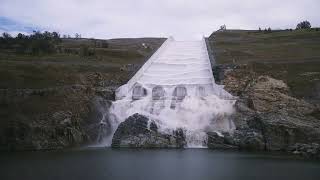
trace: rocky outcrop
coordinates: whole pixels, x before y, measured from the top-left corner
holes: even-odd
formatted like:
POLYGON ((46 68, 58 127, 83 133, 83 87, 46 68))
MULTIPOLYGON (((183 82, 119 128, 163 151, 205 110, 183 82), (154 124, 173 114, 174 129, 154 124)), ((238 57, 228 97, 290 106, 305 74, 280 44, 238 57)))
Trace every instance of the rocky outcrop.
POLYGON ((78 146, 86 144, 96 143, 100 140, 102 136, 111 132, 110 127, 107 123, 108 113, 108 109, 114 99, 114 90, 120 85, 121 81, 116 80, 110 81, 106 81, 106 77, 99 73, 89 73, 87 79, 89 83, 82 85, 78 84, 55 87, 34 89, 30 88, 22 89, 0 89, 0 150, 10 151, 31 150, 44 150, 59 149, 78 146))
POLYGON ((246 128, 252 129, 264 136, 267 150, 284 150, 296 143, 305 143, 320 142, 320 121, 311 115, 316 109, 316 107, 308 103, 303 100, 292 97, 288 94, 289 90, 285 83, 279 80, 277 80, 264 76, 259 76, 255 81, 240 98, 236 104, 237 112, 235 120, 236 127, 247 129, 246 128), (238 118, 240 117, 246 117, 244 118, 238 118))
POLYGON ((287 151, 288 152, 293 154, 302 156, 306 158, 319 159, 320 159, 320 145, 316 143, 306 144, 297 143, 294 145, 289 147, 287 151))
MULTIPOLYGON (((22 150, 41 150, 58 149, 86 144, 96 142, 100 134, 101 125, 100 123, 106 115, 110 102, 109 98, 112 97, 113 91, 107 88, 97 88, 90 86, 67 86, 59 88, 37 89, 2 90, 0 93, 1 106, 0 111, 1 122, 0 133, 0 150, 7 150, 11 151, 22 150)), ((109 128, 106 125, 105 129, 109 128)))
MULTIPOLYGON (((274 79, 268 76, 262 76, 249 70, 247 66, 238 67, 233 68, 229 68, 223 72, 223 79, 220 81, 225 85, 225 89, 232 93, 238 97, 235 107, 237 111, 234 115, 234 121, 236 129, 231 136, 232 141, 228 143, 224 139, 229 136, 222 136, 218 144, 223 142, 223 144, 236 146, 240 149, 259 150, 268 150, 272 151, 277 150, 293 152, 291 147, 295 147, 299 144, 320 144, 320 120, 314 114, 319 111, 318 107, 303 100, 291 96, 289 87, 283 81, 274 79)), ((296 148, 303 152, 311 148, 296 148)), ((212 138, 208 135, 208 142, 212 138)), ((313 150, 314 153, 319 150, 313 150)), ((217 148, 211 145, 210 147, 217 148)))
POLYGON ((235 149, 239 148, 235 145, 233 137, 231 137, 228 133, 222 134, 224 135, 219 134, 216 132, 209 132, 207 133, 208 139, 207 144, 208 148, 215 149, 235 149))
POLYGON ((257 151, 261 151, 265 150, 265 145, 264 140, 262 135, 256 132, 248 130, 237 130, 231 134, 226 132, 222 133, 224 134, 219 134, 215 132, 209 132, 207 133, 208 137, 208 142, 207 144, 208 148, 213 149, 220 149, 227 150, 231 149, 236 150, 244 150, 257 151))
POLYGON ((186 143, 184 134, 183 130, 179 129, 173 132, 173 134, 165 134, 158 131, 158 128, 155 122, 144 116, 139 114, 134 114, 126 119, 126 120, 119 125, 113 137, 111 146, 114 148, 126 147, 133 148, 183 148, 186 143))

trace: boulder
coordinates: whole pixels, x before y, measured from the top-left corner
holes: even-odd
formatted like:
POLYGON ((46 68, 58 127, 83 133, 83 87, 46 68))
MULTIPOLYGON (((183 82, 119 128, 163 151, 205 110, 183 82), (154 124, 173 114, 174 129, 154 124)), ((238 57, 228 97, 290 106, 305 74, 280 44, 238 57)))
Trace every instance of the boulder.
POLYGON ((320 159, 320 144, 315 143, 305 144, 299 143, 297 143, 289 147, 287 151, 292 154, 297 155, 304 156, 302 157, 316 159, 320 159))
POLYGON ((208 148, 213 149, 236 149, 238 148, 235 144, 232 138, 230 138, 229 134, 224 134, 226 135, 219 134, 216 132, 209 132, 207 133, 208 139, 207 144, 208 148))
POLYGON ((134 114, 126 119, 126 120, 119 125, 113 137, 111 146, 114 148, 120 148, 124 147, 135 148, 183 148, 186 144, 184 132, 180 129, 176 130, 171 134, 165 134, 158 131, 158 128, 155 122, 144 116, 139 114, 134 114))
POLYGON ((248 130, 236 130, 233 135, 234 141, 235 142, 234 144, 241 150, 257 151, 261 151, 266 150, 266 147, 265 140, 263 136, 260 132, 252 131, 254 130, 250 130, 246 129, 248 130))

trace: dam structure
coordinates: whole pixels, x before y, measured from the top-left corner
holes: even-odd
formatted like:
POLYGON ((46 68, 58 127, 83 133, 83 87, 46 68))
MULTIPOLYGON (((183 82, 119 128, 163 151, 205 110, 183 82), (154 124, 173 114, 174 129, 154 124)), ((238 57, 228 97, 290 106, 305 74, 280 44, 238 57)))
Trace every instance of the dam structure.
POLYGON ((138 113, 146 116, 155 121, 161 132, 169 133, 178 128, 184 129, 186 133, 187 147, 206 147, 206 132, 213 131, 219 132, 226 131, 231 131, 235 128, 230 116, 233 112, 234 98, 219 85, 215 83, 212 71, 212 68, 207 49, 206 43, 204 38, 198 41, 176 41, 170 36, 162 45, 149 59, 130 80, 116 91, 116 100, 112 105, 109 111, 114 117, 111 123, 114 131, 120 123, 133 114, 138 113))

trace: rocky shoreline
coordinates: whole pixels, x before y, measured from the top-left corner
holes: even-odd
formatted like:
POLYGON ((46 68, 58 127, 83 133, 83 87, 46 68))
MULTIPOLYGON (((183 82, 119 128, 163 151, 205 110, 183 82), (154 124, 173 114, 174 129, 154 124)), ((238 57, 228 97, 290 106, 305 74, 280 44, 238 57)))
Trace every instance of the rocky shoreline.
MULTIPOLYGON (((208 137, 207 146, 211 149, 224 149, 259 151, 281 151, 307 158, 320 159, 320 133, 319 106, 294 97, 290 93, 290 88, 282 81, 264 75, 260 75, 250 70, 249 66, 225 65, 213 67, 213 72, 216 78, 216 82, 223 84, 226 90, 238 98, 235 105, 236 113, 232 116, 237 129, 232 133, 226 133, 207 132, 208 137)), ((96 79, 96 85, 85 86, 81 85, 66 86, 62 88, 36 89, 0 90, 2 103, 17 106, 16 118, 21 119, 19 115, 28 113, 19 108, 19 103, 33 102, 51 100, 50 110, 51 114, 29 115, 35 118, 32 122, 24 121, 11 121, 2 128, 1 133, 0 149, 5 151, 34 150, 50 150, 81 146, 88 144, 97 143, 110 132, 110 124, 108 124, 108 109, 114 97, 114 91, 122 83, 106 83, 101 77, 96 79), (66 111, 60 110, 55 112, 55 109, 62 109, 68 107, 66 111), (58 100, 55 104, 52 99, 58 100), (64 103, 60 104, 62 99, 64 103)), ((136 113, 120 124, 114 135, 112 143, 112 148, 183 148, 186 144, 185 135, 182 129, 178 129, 170 135, 158 132, 156 124, 149 122, 148 118, 136 113)))
POLYGON ((295 98, 290 94, 290 90, 286 83, 281 80, 274 79, 268 76, 263 75, 251 71, 249 67, 244 65, 232 68, 228 68, 223 73, 224 78, 219 80, 225 85, 225 89, 238 97, 235 107, 237 111, 234 117, 234 121, 237 128, 234 134, 235 138, 240 140, 239 148, 249 149, 271 151, 283 151, 295 154, 300 154, 306 157, 319 158, 320 153, 319 149, 320 139, 320 121, 317 115, 319 112, 319 105, 309 103, 302 99, 295 98))

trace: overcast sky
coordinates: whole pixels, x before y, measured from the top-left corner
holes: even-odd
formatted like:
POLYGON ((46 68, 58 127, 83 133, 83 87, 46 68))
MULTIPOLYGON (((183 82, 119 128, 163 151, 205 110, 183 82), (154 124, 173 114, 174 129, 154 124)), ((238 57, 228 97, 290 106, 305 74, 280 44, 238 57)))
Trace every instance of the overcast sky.
POLYGON ((171 35, 179 39, 198 38, 204 35, 208 36, 214 31, 218 29, 222 24, 226 24, 227 28, 244 29, 256 29, 260 26, 261 28, 270 27, 274 29, 283 28, 294 28, 299 21, 305 20, 309 20, 313 26, 320 26, 320 0, 0 0, 0 31, 9 31, 14 32, 27 31, 31 28, 43 30, 58 31, 63 34, 68 34, 80 33, 84 37, 107 38, 132 37, 166 37, 171 35))

